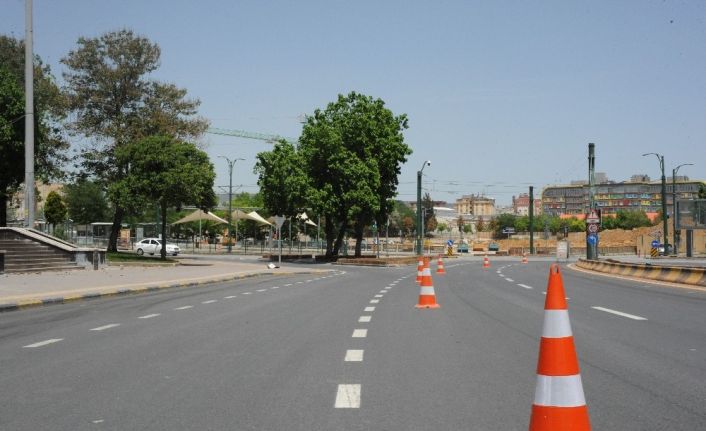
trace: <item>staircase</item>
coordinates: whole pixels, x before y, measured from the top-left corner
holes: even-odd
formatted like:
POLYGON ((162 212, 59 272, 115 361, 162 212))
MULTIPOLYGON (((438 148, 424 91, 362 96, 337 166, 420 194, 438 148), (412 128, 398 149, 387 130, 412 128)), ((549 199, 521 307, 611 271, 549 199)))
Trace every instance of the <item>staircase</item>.
POLYGON ((11 273, 49 271, 75 270, 84 268, 71 260, 71 255, 67 253, 55 248, 30 239, 20 238, 0 238, 0 250, 5 250, 5 273, 11 273))

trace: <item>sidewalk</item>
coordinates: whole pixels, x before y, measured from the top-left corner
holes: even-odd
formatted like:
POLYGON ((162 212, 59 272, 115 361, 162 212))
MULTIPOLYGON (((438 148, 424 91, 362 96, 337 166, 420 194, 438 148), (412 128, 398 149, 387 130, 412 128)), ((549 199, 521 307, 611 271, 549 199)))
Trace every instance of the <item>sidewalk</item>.
POLYGON ((270 270, 265 262, 251 262, 211 260, 179 259, 181 265, 152 267, 124 265, 120 266, 109 266, 99 270, 84 270, 0 275, 0 312, 15 310, 23 308, 111 296, 141 293, 162 289, 191 286, 258 276, 269 276, 318 273, 328 271, 319 267, 294 265, 286 265, 270 270))

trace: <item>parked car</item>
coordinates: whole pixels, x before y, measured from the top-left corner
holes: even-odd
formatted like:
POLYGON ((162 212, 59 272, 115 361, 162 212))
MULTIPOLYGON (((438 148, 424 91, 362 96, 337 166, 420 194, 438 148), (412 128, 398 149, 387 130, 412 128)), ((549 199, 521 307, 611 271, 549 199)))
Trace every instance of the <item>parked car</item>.
MULTIPOLYGON (((136 243, 134 247, 138 255, 142 255, 145 253, 152 255, 161 253, 162 244, 161 239, 155 238, 146 238, 136 243)), ((177 256, 180 251, 179 247, 173 244, 167 243, 166 246, 166 253, 170 255, 177 256)))

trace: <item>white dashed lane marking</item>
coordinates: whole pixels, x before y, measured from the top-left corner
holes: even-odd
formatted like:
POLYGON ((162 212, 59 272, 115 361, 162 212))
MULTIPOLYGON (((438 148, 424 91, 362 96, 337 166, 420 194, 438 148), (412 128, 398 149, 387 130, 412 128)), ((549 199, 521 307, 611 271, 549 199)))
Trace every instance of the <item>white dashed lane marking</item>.
POLYGON ((272 290, 277 289, 279 289, 279 286, 275 286, 271 287, 272 290))
POLYGON ((509 278, 505 278, 506 280, 506 281, 510 282, 514 282, 514 280, 509 278))
POLYGON ((369 307, 365 307, 364 311, 369 312, 371 312, 375 310, 375 307, 373 306, 367 306, 369 307))
POLYGON ((55 343, 59 342, 63 340, 63 338, 59 338, 55 339, 50 339, 35 343, 23 346, 23 348, 34 348, 41 347, 46 345, 55 343))
POLYGON ((231 299, 236 297, 236 295, 232 295, 224 297, 224 299, 231 299))
POLYGON ((258 292, 264 292, 268 289, 257 289, 259 290, 255 290, 258 292))
POLYGON ((344 361, 349 362, 363 362, 364 350, 347 350, 344 360, 344 361))
POLYGON ((291 286, 293 285, 290 283, 288 284, 283 285, 286 287, 291 286))
POLYGON ((217 300, 209 300, 201 302, 203 304, 209 304, 217 302, 217 300))
POLYGON ((378 299, 377 299, 370 300, 370 303, 373 304, 378 304, 379 302, 379 300, 378 299))
POLYGON ((338 387, 334 408, 360 408, 361 384, 339 384, 338 387))
POLYGON ((194 307, 190 305, 186 305, 188 306, 185 306, 174 308, 174 310, 184 310, 189 309, 194 307))
POLYGON ((366 338, 367 336, 367 329, 355 329, 352 335, 352 338, 366 338))
POLYGON ((635 320, 644 321, 648 320, 649 319, 643 317, 626 313, 602 307, 593 306, 590 308, 608 313, 635 320))
POLYGON ((524 284, 519 284, 517 285, 526 289, 533 289, 532 287, 524 284))
POLYGON ((250 295, 253 293, 251 292, 244 292, 241 294, 246 295, 250 295))
POLYGON ((120 326, 120 324, 114 323, 113 324, 109 324, 102 326, 90 329, 92 331, 101 331, 109 329, 120 326))
POLYGON ((371 321, 371 317, 373 316, 360 316, 358 322, 362 323, 366 323, 371 321))
POLYGON ((150 314, 143 316, 137 317, 140 319, 148 319, 156 317, 162 315, 158 313, 153 313, 155 314, 150 314))
POLYGON ((384 296, 385 295, 377 294, 373 296, 376 298, 383 298, 384 296))

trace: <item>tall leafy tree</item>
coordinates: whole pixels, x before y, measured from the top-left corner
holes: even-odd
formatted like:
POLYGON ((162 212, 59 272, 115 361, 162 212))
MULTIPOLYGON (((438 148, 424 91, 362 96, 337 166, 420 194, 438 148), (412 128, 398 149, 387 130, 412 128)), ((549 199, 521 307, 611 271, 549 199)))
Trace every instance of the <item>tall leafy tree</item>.
POLYGON ((706 184, 700 184, 699 187, 698 194, 698 198, 701 199, 706 199, 706 184))
MULTIPOLYGON (((203 133, 209 124, 203 119, 195 116, 199 101, 186 99, 186 90, 148 79, 150 74, 159 67, 160 51, 158 45, 141 36, 135 34, 130 30, 125 29, 106 33, 96 38, 79 38, 76 49, 68 53, 61 61, 69 68, 64 74, 70 109, 75 116, 70 128, 74 133, 86 136, 88 140, 81 153, 81 164, 85 172, 106 186, 115 181, 119 181, 127 175, 127 164, 119 161, 116 155, 117 149, 146 137, 154 135, 163 135, 181 139, 193 139, 203 133)), ((108 249, 115 252, 121 222, 132 202, 113 202, 113 224, 110 235, 108 249)))
POLYGON ((117 162, 127 167, 127 172, 125 176, 109 186, 109 194, 114 201, 127 207, 126 202, 154 202, 159 205, 162 225, 162 243, 161 258, 166 259, 166 238, 167 208, 185 205, 194 205, 207 211, 216 204, 216 197, 213 188, 215 173, 206 153, 198 149, 195 145, 164 136, 156 136, 142 139, 133 143, 129 143, 118 148, 115 153, 117 162))
POLYGON ((55 191, 51 191, 47 196, 44 206, 44 213, 46 221, 51 225, 53 230, 57 224, 62 223, 66 220, 67 214, 67 209, 61 196, 55 191))
POLYGON ((93 222, 105 220, 109 213, 108 203, 103 188, 96 182, 79 178, 76 182, 64 186, 65 200, 68 210, 68 216, 74 223, 81 224, 88 224, 93 222))
MULTIPOLYGON (((24 180, 24 131, 25 127, 24 106, 24 41, 0 34, 0 156, 0 222, 0 226, 7 226, 7 201, 24 180)), ((63 167, 67 159, 65 154, 69 144, 62 132, 62 122, 65 117, 65 100, 51 73, 49 66, 44 64, 39 56, 35 56, 33 61, 34 65, 34 104, 35 166, 35 178, 46 182, 63 177, 63 167)))

